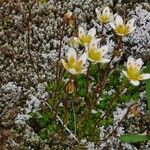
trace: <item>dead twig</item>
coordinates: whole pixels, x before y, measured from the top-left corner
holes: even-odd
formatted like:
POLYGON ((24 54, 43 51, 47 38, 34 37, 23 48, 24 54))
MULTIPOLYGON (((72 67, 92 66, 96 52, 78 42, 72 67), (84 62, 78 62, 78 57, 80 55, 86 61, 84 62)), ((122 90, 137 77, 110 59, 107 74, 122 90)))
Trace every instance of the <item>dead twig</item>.
MULTIPOLYGON (((61 118, 57 115, 56 116, 56 117, 58 120, 62 125, 65 129, 70 135, 72 137, 79 143, 79 141, 69 128, 65 125, 61 118)), ((45 103, 52 111, 52 107, 46 102, 45 103)))

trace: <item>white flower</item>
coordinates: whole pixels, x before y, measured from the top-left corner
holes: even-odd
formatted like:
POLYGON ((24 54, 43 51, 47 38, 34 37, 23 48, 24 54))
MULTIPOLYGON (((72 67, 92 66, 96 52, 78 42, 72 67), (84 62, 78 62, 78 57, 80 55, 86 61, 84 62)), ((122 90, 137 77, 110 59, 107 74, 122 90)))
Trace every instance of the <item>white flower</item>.
POLYGON ((78 31, 79 29, 78 33, 78 37, 74 38, 83 46, 90 44, 92 40, 93 40, 96 33, 96 29, 95 28, 91 28, 86 35, 86 31, 81 27, 79 27, 78 31))
POLYGON ((123 21, 122 17, 118 15, 117 15, 115 19, 115 23, 110 22, 112 23, 110 23, 111 27, 115 30, 116 34, 120 36, 125 36, 129 34, 135 30, 135 26, 134 25, 135 19, 133 18, 130 20, 125 24, 123 21))
POLYGON ((128 58, 127 65, 127 71, 123 71, 123 74, 128 78, 129 78, 130 81, 133 85, 138 86, 139 84, 139 80, 143 80, 148 79, 150 78, 150 74, 149 73, 145 73, 141 74, 141 68, 143 64, 143 62, 141 58, 140 58, 136 60, 131 56, 128 58))
POLYGON ((79 43, 76 39, 76 37, 72 37, 68 40, 70 41, 68 42, 70 47, 77 48, 79 47, 79 43))
POLYGON ((108 50, 108 46, 106 45, 99 48, 98 47, 98 42, 95 40, 94 40, 90 43, 89 47, 86 47, 87 51, 87 56, 88 60, 94 63, 96 63, 100 62, 105 63, 111 61, 108 59, 104 58, 104 56, 107 52, 108 50))
POLYGON ((96 7, 95 11, 97 15, 97 19, 98 18, 100 22, 106 24, 104 23, 108 23, 113 19, 113 15, 114 14, 110 13, 110 11, 109 7, 107 7, 103 9, 102 14, 96 7))
POLYGON ((67 70, 72 74, 80 74, 85 73, 86 69, 84 66, 84 65, 86 62, 87 56, 86 58, 86 53, 83 53, 78 59, 76 52, 73 48, 70 48, 67 54, 67 61, 66 63, 63 59, 61 60, 63 65, 66 70, 67 70))

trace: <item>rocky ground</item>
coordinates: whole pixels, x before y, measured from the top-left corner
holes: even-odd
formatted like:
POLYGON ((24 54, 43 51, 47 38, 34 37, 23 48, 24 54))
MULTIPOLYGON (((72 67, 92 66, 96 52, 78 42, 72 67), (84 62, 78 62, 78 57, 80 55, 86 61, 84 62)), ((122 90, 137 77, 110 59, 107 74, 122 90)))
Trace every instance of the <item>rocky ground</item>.
MULTIPOLYGON (((27 150, 34 149, 49 150, 50 148, 46 141, 41 141, 34 128, 29 122, 30 117, 28 114, 31 112, 38 112, 43 104, 49 97, 48 93, 45 91, 45 87, 50 81, 54 79, 55 65, 57 52, 60 42, 60 29, 64 13, 66 13, 68 9, 73 12, 78 16, 78 24, 83 24, 88 23, 88 27, 94 26, 98 29, 101 28, 96 19, 95 8, 108 5, 116 12, 124 13, 125 9, 127 14, 133 15, 138 19, 136 32, 132 35, 132 40, 124 39, 127 44, 131 45, 131 49, 127 53, 134 53, 138 56, 142 56, 146 62, 150 57, 149 53, 150 51, 150 7, 147 1, 142 3, 136 2, 127 3, 123 1, 114 2, 105 0, 104 1, 92 0, 68 0, 64 1, 58 0, 51 0, 46 4, 41 4, 31 1, 30 2, 17 0, 2 0, 0 3, 0 48, 0 111, 0 119, 1 123, 0 128, 0 149, 5 150, 9 149, 20 150, 27 150)), ((141 112, 139 117, 129 117, 128 122, 123 122, 120 128, 120 134, 122 130, 127 133, 133 132, 138 133, 148 132, 150 123, 146 117, 150 117, 146 113, 146 105, 145 94, 141 92, 141 101, 139 101, 138 106, 141 112), (141 130, 142 125, 145 129, 141 130)), ((110 149, 148 150, 150 149, 150 143, 145 143, 134 145, 122 144, 117 138, 113 137, 102 143, 99 147, 95 148, 94 147, 93 143, 87 143, 87 149, 110 149)), ((127 108, 128 104, 124 107, 120 105, 114 112, 114 118, 119 116, 119 115, 123 110, 123 108, 127 108)), ((66 32, 64 39, 63 48, 65 51, 65 41, 71 34, 69 28, 66 32)), ((107 42, 113 48, 113 42, 109 36, 107 42)), ((101 129, 104 133, 111 129, 106 130, 101 129)))

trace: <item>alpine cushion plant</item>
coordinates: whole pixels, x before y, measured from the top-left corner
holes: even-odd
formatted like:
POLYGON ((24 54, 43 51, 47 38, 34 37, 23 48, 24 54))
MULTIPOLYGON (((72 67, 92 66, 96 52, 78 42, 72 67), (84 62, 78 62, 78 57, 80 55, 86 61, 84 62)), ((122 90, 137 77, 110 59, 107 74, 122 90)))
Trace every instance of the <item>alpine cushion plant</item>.
POLYGON ((71 47, 68 51, 67 56, 67 61, 66 63, 63 59, 61 60, 63 65, 66 70, 67 70, 72 74, 81 74, 86 72, 86 68, 84 66, 86 62, 87 56, 86 58, 86 53, 84 53, 78 58, 76 51, 72 48, 71 47))
POLYGON ((136 27, 134 26, 135 20, 133 17, 131 20, 130 20, 125 24, 121 16, 117 15, 115 18, 115 21, 114 22, 110 22, 111 27, 115 30, 116 34, 120 36, 125 36, 131 33, 135 30, 136 27))
POLYGON ((113 13, 111 13, 109 8, 107 5, 107 7, 103 9, 102 14, 97 7, 95 10, 95 11, 97 15, 98 20, 103 24, 109 23, 113 18, 113 13))
POLYGON ((135 59, 131 56, 130 56, 127 61, 127 71, 124 71, 123 69, 123 74, 128 78, 133 85, 138 86, 140 82, 138 81, 143 80, 145 80, 150 78, 150 74, 149 73, 145 73, 141 74, 141 70, 143 63, 142 59, 141 58, 135 59))
MULTIPOLYGON (((111 13, 109 7, 105 7, 101 13, 98 9, 95 10, 96 14, 101 24, 101 30, 100 35, 96 36, 96 28, 91 28, 87 31, 79 25, 74 28, 69 27, 71 31, 72 35, 67 42, 63 45, 60 41, 60 51, 64 48, 61 48, 65 45, 68 49, 68 53, 64 53, 66 58, 61 59, 62 65, 68 72, 66 72, 60 68, 56 67, 59 71, 58 76, 59 76, 58 80, 54 80, 50 87, 51 94, 54 90, 53 99, 49 101, 54 114, 57 118, 63 118, 60 122, 64 129, 60 128, 59 123, 56 125, 59 131, 58 133, 61 137, 62 140, 67 140, 63 137, 66 137, 69 142, 69 136, 67 136, 66 131, 71 135, 73 135, 75 140, 80 143, 80 139, 85 139, 96 144, 101 140, 105 140, 105 138, 113 136, 115 132, 109 133, 106 136, 102 137, 99 136, 99 128, 103 126, 106 128, 111 126, 113 123, 112 111, 118 107, 122 102, 126 102, 138 96, 133 95, 134 90, 139 87, 130 86, 129 82, 125 82, 124 78, 120 75, 123 73, 129 80, 135 86, 139 85, 139 81, 150 78, 150 74, 144 73, 143 75, 141 72, 141 68, 144 62, 139 58, 137 60, 130 56, 127 62, 127 70, 119 71, 123 69, 122 68, 123 64, 117 64, 117 58, 121 57, 120 51, 122 52, 124 47, 127 46, 122 39, 122 36, 126 36, 136 29, 134 25, 135 20, 134 18, 125 23, 124 22, 121 16, 117 15, 113 24, 113 13, 111 13), (111 40, 114 40, 114 50, 110 51, 109 46, 106 36, 110 36, 111 40), (110 32, 107 32, 107 27, 105 28, 106 23, 108 25, 109 22, 111 26, 115 31, 118 36, 114 36, 114 33, 110 32), (109 60, 107 53, 111 55, 111 57, 109 60), (100 38, 104 39, 101 41, 98 39, 100 38), (125 95, 126 91, 129 93, 125 95), (68 42, 67 47, 65 44, 68 42), (106 30, 106 32, 101 32, 106 30), (52 105, 51 101, 54 103, 52 105), (114 38, 118 38, 117 40, 114 38), (108 43, 107 45, 104 44, 108 43)), ((74 14, 69 11, 64 15, 64 26, 66 26, 74 14)), ((127 118, 128 113, 121 119, 124 120, 127 118)), ((64 35, 62 37, 63 40, 65 33, 65 28, 63 28, 64 35)), ((118 125, 115 129, 117 133, 118 125)), ((121 125, 121 121, 117 123, 121 125)))
POLYGON ((92 39, 93 40, 96 33, 96 29, 95 28, 91 28, 88 32, 87 34, 86 31, 81 27, 79 27, 78 32, 78 37, 73 38, 77 41, 78 41, 78 42, 81 46, 85 46, 91 43, 92 39))
POLYGON ((98 45, 98 41, 97 40, 93 40, 90 44, 89 47, 86 47, 87 51, 87 56, 88 60, 95 64, 99 62, 104 63, 111 61, 103 56, 107 53, 108 49, 108 46, 106 45, 99 48, 98 45))

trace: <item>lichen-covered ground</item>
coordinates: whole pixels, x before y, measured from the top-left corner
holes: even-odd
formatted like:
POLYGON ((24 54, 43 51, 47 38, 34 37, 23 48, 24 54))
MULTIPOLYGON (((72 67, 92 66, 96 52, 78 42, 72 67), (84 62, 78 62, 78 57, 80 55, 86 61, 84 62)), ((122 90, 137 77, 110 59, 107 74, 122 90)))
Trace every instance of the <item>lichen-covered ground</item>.
MULTIPOLYGON (((150 150, 150 142, 144 142, 133 144, 122 143, 118 137, 123 133, 146 133, 150 134, 150 126, 149 115, 147 112, 147 107, 145 95, 145 91, 141 88, 140 95, 136 101, 136 111, 138 114, 134 116, 128 115, 126 120, 121 122, 114 134, 104 141, 100 142, 96 147, 93 142, 88 142, 86 138, 79 141, 85 146, 76 148, 74 142, 71 146, 69 142, 63 143, 59 143, 55 134, 46 140, 41 139, 39 132, 39 126, 36 120, 31 119, 31 113, 39 114, 40 109, 48 109, 45 105, 45 103, 50 97, 49 93, 45 90, 45 86, 55 79, 55 70, 56 58, 60 42, 61 27, 64 14, 69 10, 76 14, 78 18, 77 24, 81 24, 85 25, 89 28, 95 26, 98 32, 103 27, 98 23, 95 12, 95 8, 109 5, 112 10, 126 16, 126 15, 133 16, 137 19, 137 27, 134 33, 124 39, 125 44, 130 46, 130 50, 126 45, 124 48, 127 52, 122 59, 126 59, 130 54, 134 54, 137 57, 142 57, 145 63, 150 59, 150 6, 147 1, 140 3, 142 2, 131 1, 130 3, 123 1, 118 1, 96 0, 51 0, 44 4, 40 4, 37 2, 25 0, 26 1, 16 0, 1 0, 0 3, 0 80, 0 149, 3 150, 34 150, 66 149, 113 150, 150 150), (32 7, 31 12, 29 11, 29 7, 32 7)), ((114 126, 109 126, 106 128, 100 128, 99 133, 102 138, 105 133, 111 132, 116 124, 120 121, 130 105, 134 100, 131 99, 130 102, 119 104, 115 110, 113 110, 113 122, 114 126)), ((66 49, 66 40, 70 37, 71 33, 68 26, 63 39, 62 56, 66 49)), ((107 37, 106 42, 113 50, 114 46, 114 42, 111 35, 107 37)), ((107 34, 105 28, 103 33, 107 34)), ((108 90, 104 92, 108 95, 108 90)), ((110 30, 109 25, 106 29, 110 30)))

